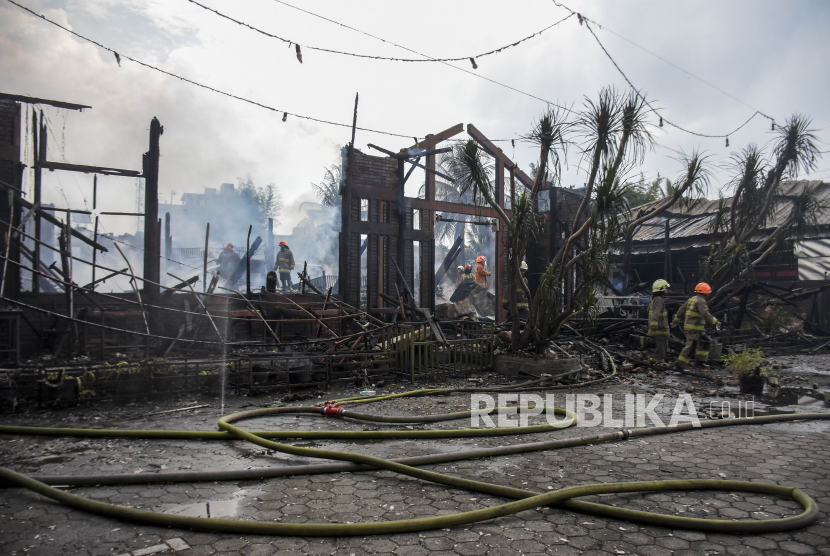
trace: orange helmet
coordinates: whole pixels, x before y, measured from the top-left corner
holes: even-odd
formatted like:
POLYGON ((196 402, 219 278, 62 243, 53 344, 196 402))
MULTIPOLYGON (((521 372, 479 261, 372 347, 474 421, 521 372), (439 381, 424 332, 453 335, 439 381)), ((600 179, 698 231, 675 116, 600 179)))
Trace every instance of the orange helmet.
POLYGON ((464 269, 466 272, 470 272, 472 269, 472 265, 470 264, 466 264, 466 267, 465 265, 464 269))
POLYGON ((228 249, 232 250, 234 249, 234 245, 231 243, 229 243, 224 246, 224 249, 228 249))
POLYGON ((483 256, 479 256, 476 258, 476 262, 478 263, 482 263, 485 262, 486 258, 483 256))
POLYGON ((704 282, 700 282, 695 288, 695 293, 707 294, 711 294, 712 290, 709 284, 704 282))
POLYGON ((283 246, 288 247, 288 243, 284 240, 281 240, 279 243, 280 246, 283 246))

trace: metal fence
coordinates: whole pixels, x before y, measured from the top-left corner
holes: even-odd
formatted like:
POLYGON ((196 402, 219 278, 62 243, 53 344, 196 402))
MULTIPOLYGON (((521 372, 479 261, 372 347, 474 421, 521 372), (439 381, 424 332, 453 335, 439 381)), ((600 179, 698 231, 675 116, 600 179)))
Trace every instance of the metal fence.
POLYGON ((325 293, 329 288, 333 288, 333 291, 337 292, 338 276, 324 275, 310 280, 313 285, 325 293))
POLYGON ((381 345, 384 350, 394 352, 398 378, 408 378, 411 382, 462 375, 489 370, 493 363, 495 324, 473 321, 441 322, 441 328, 447 340, 446 345, 436 341, 430 325, 426 323, 412 323, 396 325, 384 332, 381 345))

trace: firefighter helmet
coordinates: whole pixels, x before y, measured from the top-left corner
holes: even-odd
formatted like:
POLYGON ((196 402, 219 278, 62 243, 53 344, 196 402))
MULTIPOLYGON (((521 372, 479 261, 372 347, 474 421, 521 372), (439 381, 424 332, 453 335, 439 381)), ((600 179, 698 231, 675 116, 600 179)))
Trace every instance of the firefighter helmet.
POLYGON ((658 279, 653 283, 652 292, 665 292, 670 286, 665 279, 658 279))
POLYGON ((520 269, 525 271, 528 270, 528 266, 526 262, 524 261, 522 261, 520 265, 520 269))
POLYGON ((711 294, 712 290, 709 284, 704 282, 700 282, 695 288, 695 293, 706 294, 711 294))
POLYGON ((469 272, 472 271, 472 265, 470 264, 466 264, 466 266, 464 268, 465 272, 469 272))
POLYGON ((280 246, 283 246, 288 247, 288 243, 284 240, 281 240, 279 243, 280 246))
POLYGON ((229 243, 224 246, 224 249, 227 249, 234 250, 234 245, 231 243, 229 243))
POLYGON ((482 263, 485 262, 486 258, 487 257, 482 256, 478 256, 476 259, 477 264, 478 263, 482 263))
POLYGON ((464 270, 464 265, 460 265, 456 268, 459 270, 464 270))

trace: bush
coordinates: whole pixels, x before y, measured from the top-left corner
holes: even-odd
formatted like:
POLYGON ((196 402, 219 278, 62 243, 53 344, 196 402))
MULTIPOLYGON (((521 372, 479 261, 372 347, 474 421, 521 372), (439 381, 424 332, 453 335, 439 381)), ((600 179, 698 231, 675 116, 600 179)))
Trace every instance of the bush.
POLYGON ((761 349, 755 348, 750 348, 741 352, 725 355, 723 359, 727 367, 739 378, 753 376, 761 376, 760 369, 764 355, 761 349))

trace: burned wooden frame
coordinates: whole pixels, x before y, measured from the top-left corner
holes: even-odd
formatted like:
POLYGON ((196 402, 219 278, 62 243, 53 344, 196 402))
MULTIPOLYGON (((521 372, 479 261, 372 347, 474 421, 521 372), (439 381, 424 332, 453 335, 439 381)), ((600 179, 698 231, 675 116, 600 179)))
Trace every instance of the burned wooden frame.
MULTIPOLYGON (((396 296, 395 285, 403 291, 404 282, 413 289, 415 267, 413 242, 420 242, 419 258, 419 293, 421 306, 430 310, 435 309, 435 249, 434 228, 436 211, 476 216, 499 222, 495 245, 496 253, 493 270, 496 299, 502 299, 506 258, 504 232, 506 225, 491 207, 439 201, 435 197, 435 175, 452 180, 436 170, 435 155, 449 150, 439 148, 439 144, 459 134, 465 129, 463 124, 458 124, 440 133, 427 135, 424 141, 396 153, 370 144, 388 157, 373 157, 350 147, 344 174, 346 178, 342 193, 340 248, 340 294, 344 300, 355 305, 360 304, 361 284, 361 235, 367 235, 367 311, 379 314, 397 312, 399 308, 385 305, 382 295, 396 296), (426 170, 424 199, 404 196, 405 183, 416 167, 426 170), (367 220, 361 220, 361 200, 368 200, 367 220), (413 219, 417 209, 421 225, 415 228, 413 219), (395 270, 393 261, 399 264, 403 278, 395 270)), ((468 123, 465 131, 494 159, 496 200, 503 209, 505 205, 505 172, 512 170, 517 181, 526 187, 531 188, 534 181, 473 125, 468 123)), ((501 303, 497 303, 496 317, 499 322, 505 318, 501 303)), ((547 242, 542 240, 538 246, 547 248, 547 242)), ((509 218, 512 211, 505 209, 509 218)))

